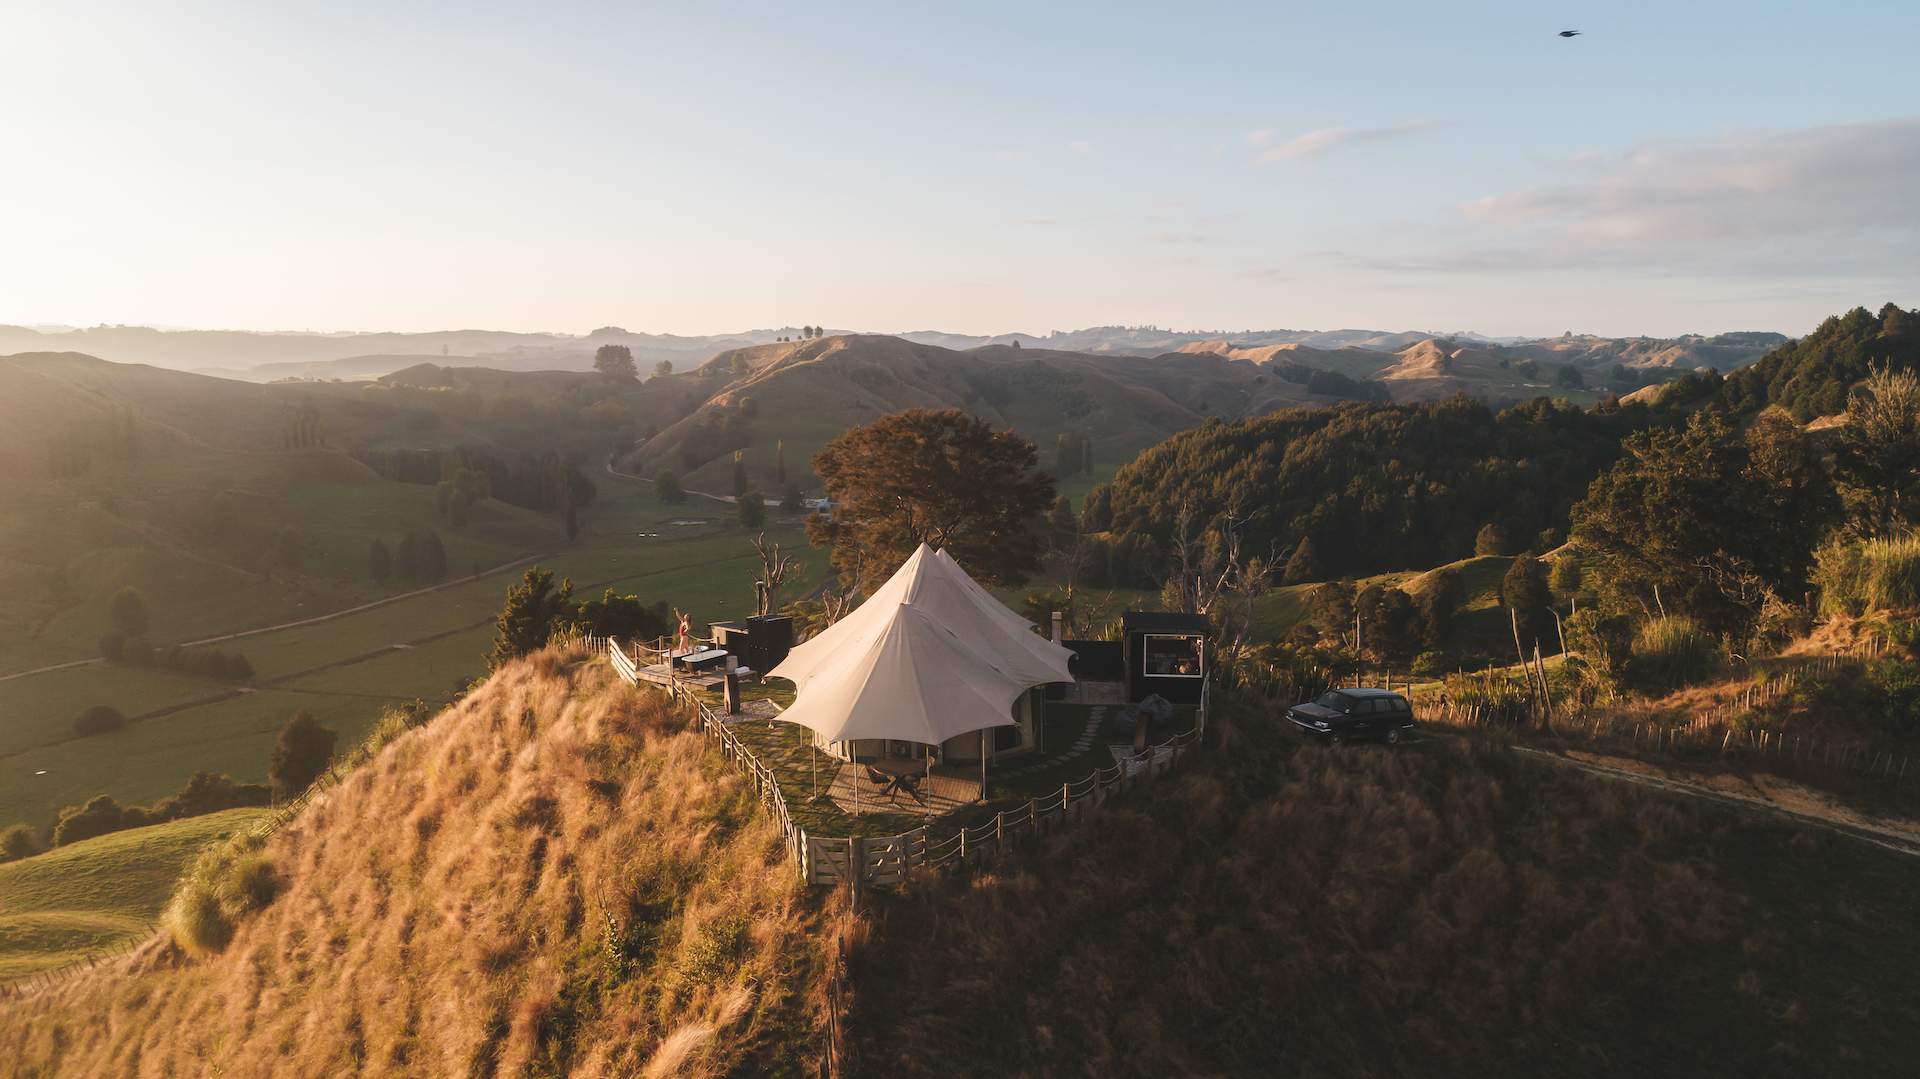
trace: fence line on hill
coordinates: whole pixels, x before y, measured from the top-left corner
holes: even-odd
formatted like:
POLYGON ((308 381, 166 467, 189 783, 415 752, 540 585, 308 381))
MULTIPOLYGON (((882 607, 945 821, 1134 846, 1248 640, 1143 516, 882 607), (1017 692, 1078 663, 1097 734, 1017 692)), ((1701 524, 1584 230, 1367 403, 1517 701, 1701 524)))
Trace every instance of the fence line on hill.
MULTIPOLYGON (((996 811, 993 820, 973 828, 957 826, 935 839, 928 824, 895 835, 834 837, 813 836, 795 822, 775 775, 707 704, 701 692, 670 675, 661 687, 674 702, 693 705, 696 730, 717 742, 723 755, 740 766, 753 781, 762 804, 782 827, 785 843, 805 882, 821 885, 898 885, 915 869, 954 866, 999 854, 1025 830, 1078 810, 1082 814, 1123 790, 1170 771, 1201 737, 1204 730, 1205 699, 1194 727, 1106 768, 1097 768, 1080 780, 1063 782, 1058 793, 1028 799, 1024 805, 996 811)), ((608 660, 624 682, 639 685, 638 662, 615 640, 608 642, 608 660)))

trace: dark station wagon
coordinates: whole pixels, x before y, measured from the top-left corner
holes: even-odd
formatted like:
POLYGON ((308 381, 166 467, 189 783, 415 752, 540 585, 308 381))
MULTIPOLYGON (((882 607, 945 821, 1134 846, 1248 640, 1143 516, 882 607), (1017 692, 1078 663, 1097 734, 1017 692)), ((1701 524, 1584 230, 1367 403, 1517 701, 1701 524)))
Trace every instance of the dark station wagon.
POLYGON ((1373 688, 1356 688, 1329 691, 1313 702, 1296 705, 1287 711, 1286 718, 1300 728, 1304 734, 1324 739, 1335 744, 1358 739, 1379 739, 1391 744, 1398 742, 1404 733, 1414 726, 1413 710, 1405 696, 1395 692, 1373 688))

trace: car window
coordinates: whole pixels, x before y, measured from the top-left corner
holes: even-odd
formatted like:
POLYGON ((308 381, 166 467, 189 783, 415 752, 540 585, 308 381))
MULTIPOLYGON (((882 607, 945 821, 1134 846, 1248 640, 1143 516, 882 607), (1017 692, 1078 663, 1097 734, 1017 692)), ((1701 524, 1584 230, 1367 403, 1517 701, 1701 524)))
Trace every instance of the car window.
POLYGON ((1376 699, 1372 704, 1371 711, 1376 714, 1388 713, 1392 711, 1392 704, 1390 700, 1386 699, 1376 699))
POLYGON ((1345 710, 1346 700, 1342 695, 1336 692, 1328 692, 1315 702, 1319 706, 1337 710, 1345 710))
POLYGON ((1395 698, 1393 702, 1394 711, 1401 713, 1406 713, 1410 712, 1410 703, 1404 698, 1395 698))

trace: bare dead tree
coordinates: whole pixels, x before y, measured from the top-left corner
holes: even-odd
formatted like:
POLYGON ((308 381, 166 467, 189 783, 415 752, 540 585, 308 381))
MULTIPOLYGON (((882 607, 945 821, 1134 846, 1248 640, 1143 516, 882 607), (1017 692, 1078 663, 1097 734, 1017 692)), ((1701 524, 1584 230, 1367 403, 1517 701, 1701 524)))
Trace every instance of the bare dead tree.
POLYGON ((752 542, 760 560, 760 572, 755 582, 757 615, 765 617, 779 609, 778 599, 783 586, 797 567, 797 563, 791 558, 783 554, 779 545, 767 543, 765 532, 760 532, 752 542))

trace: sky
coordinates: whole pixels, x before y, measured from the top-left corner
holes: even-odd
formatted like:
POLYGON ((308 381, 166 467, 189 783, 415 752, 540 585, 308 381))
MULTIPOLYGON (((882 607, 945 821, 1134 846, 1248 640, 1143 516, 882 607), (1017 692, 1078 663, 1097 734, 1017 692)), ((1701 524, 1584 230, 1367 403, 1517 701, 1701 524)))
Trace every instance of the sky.
POLYGON ((998 3, 380 4, 0 3, 0 323, 316 330, 487 329, 707 333, 806 323, 876 331, 1031 332, 1111 324, 1218 330, 1359 327, 1520 334, 1656 334, 1764 328, 1798 334, 1851 305, 1920 305, 1920 84, 1912 72, 1920 3, 1715 3, 998 3))

